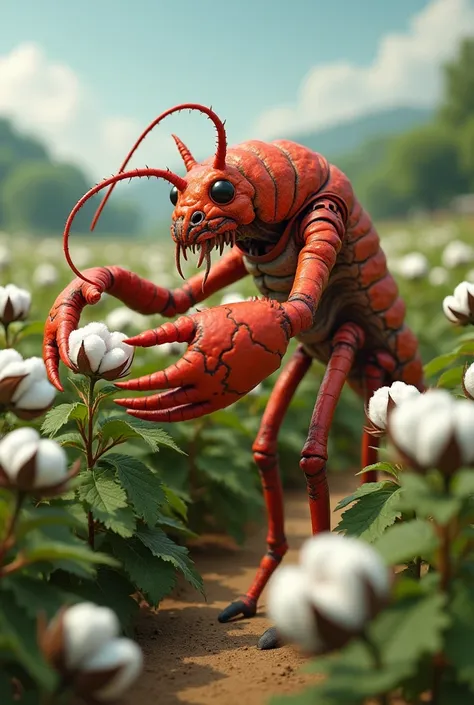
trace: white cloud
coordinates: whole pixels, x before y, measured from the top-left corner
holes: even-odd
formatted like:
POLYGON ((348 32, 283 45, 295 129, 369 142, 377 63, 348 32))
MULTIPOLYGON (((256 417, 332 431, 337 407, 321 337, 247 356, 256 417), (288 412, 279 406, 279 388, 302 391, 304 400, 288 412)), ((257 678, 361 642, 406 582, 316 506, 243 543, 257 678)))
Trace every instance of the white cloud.
MULTIPOLYGON (((0 115, 11 118, 19 129, 45 140, 52 154, 58 159, 69 160, 80 165, 90 174, 92 180, 98 180, 117 170, 125 155, 145 126, 126 116, 109 116, 101 109, 100 102, 70 67, 64 64, 50 61, 39 46, 30 43, 19 45, 8 54, 0 56, 0 115)), ((168 134, 158 130, 147 139, 147 154, 160 154, 160 165, 164 165, 171 156, 175 159, 176 148, 168 134)), ((132 165, 143 165, 143 159, 139 156, 133 160, 132 165)))
POLYGON ((257 119, 254 135, 262 139, 271 139, 301 132, 317 129, 380 109, 396 106, 410 106, 429 107, 435 104, 439 97, 442 85, 441 64, 455 55, 460 39, 474 32, 474 0, 432 0, 420 13, 412 18, 407 33, 389 33, 381 39, 373 62, 367 66, 360 66, 342 61, 313 67, 303 80, 294 104, 275 107, 264 112, 257 119))

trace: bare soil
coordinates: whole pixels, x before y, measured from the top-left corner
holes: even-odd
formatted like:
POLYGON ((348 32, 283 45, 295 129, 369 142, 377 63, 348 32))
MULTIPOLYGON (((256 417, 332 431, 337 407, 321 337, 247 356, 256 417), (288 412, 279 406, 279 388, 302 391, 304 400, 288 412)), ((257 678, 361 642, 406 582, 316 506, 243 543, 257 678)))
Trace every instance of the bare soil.
MULTIPOLYGON (((316 678, 301 671, 306 659, 290 646, 271 651, 261 651, 256 648, 257 639, 271 623, 265 616, 265 592, 261 599, 258 614, 252 619, 223 624, 217 623, 217 616, 221 610, 247 590, 265 549, 266 526, 250 537, 242 548, 221 537, 203 537, 192 550, 194 560, 204 579, 207 602, 188 585, 180 585, 173 597, 163 601, 157 612, 143 611, 138 624, 137 639, 145 653, 145 669, 140 681, 122 705, 264 705, 271 695, 297 692, 316 678)), ((287 534, 290 546, 285 562, 296 562, 298 549, 310 533, 309 513, 306 495, 302 492, 287 494, 287 534)), ((358 481, 357 477, 335 475, 330 478, 333 505, 356 488, 358 481)), ((334 513, 334 527, 339 517, 334 513)))

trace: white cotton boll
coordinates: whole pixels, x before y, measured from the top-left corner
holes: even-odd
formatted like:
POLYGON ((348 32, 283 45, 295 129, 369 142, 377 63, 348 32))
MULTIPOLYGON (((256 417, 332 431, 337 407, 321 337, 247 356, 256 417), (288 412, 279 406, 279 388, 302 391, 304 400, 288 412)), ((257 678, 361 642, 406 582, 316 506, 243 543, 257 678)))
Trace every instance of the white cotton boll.
POLYGON ((113 611, 106 607, 100 607, 92 603, 84 602, 68 608, 63 615, 63 628, 66 662, 66 666, 72 670, 81 667, 83 662, 101 649, 107 642, 118 637, 120 630, 120 625, 117 617, 113 611))
MULTIPOLYGON (((13 403, 16 403, 21 396, 27 391, 34 382, 44 380, 47 378, 45 364, 42 358, 36 357, 26 358, 21 364, 22 366, 22 374, 26 375, 20 382, 13 393, 12 398, 13 403)), ((10 368, 6 368, 7 373, 10 368)), ((10 371, 8 375, 12 375, 10 371)))
POLYGON ((137 678, 143 667, 143 653, 136 643, 127 638, 118 638, 109 641, 99 650, 83 663, 83 670, 89 672, 105 671, 120 668, 118 672, 103 686, 93 692, 94 699, 104 702, 118 699, 132 684, 137 678))
POLYGON ((448 416, 447 410, 442 406, 426 410, 422 419, 419 420, 416 449, 411 450, 415 458, 420 465, 428 468, 436 466, 437 461, 446 450, 453 435, 453 430, 451 409, 448 416))
POLYGON ((51 405, 56 395, 56 388, 47 380, 41 380, 39 381, 34 381, 23 394, 19 397, 15 403, 16 408, 20 410, 38 410, 45 409, 51 405))
POLYGON ((422 278, 426 275, 429 269, 429 264, 427 258, 421 252, 413 252, 402 257, 398 264, 398 270, 401 276, 408 280, 414 280, 422 278))
POLYGON ((25 442, 21 447, 16 449, 15 455, 11 457, 9 466, 11 471, 10 479, 12 479, 17 477, 20 471, 34 456, 38 448, 39 438, 25 442))
POLYGON ((446 283, 449 279, 449 275, 447 271, 442 267, 437 266, 433 268, 429 273, 429 282, 434 286, 441 286, 446 283))
POLYGON ((372 396, 369 401, 367 414, 369 418, 377 429, 386 430, 389 400, 391 398, 392 402, 398 405, 407 399, 420 394, 419 390, 412 385, 409 385, 400 381, 396 381, 390 386, 385 386, 378 389, 372 396))
POLYGON ((446 268, 451 269, 470 263, 474 260, 474 248, 473 248, 461 240, 453 240, 447 245, 442 254, 442 263, 446 268))
POLYGON ((453 410, 453 426, 455 430, 455 434, 461 453, 463 464, 470 465, 474 464, 474 402, 467 400, 457 400, 453 410))
POLYGON ((465 392, 474 400, 474 363, 472 363, 466 370, 463 377, 463 384, 465 392))
POLYGON ((467 281, 463 281, 455 287, 453 295, 445 297, 442 304, 444 313, 451 322, 465 324, 470 321, 474 321, 474 284, 467 281))
POLYGON ((6 245, 0 245, 0 271, 6 269, 11 263, 11 251, 6 245))
POLYGON ((65 451, 59 444, 52 440, 48 439, 43 439, 38 442, 36 461, 36 469, 34 483, 34 488, 40 488, 51 487, 59 484, 65 481, 67 474, 67 456, 65 451))
POLYGON ((99 375, 119 368, 129 360, 129 357, 125 351, 120 348, 115 348, 107 352, 106 352, 101 361, 99 368, 98 367, 99 375))
POLYGON ((34 428, 24 427, 15 430, 6 435, 0 442, 0 464, 9 477, 10 481, 14 481, 21 466, 14 462, 19 451, 24 447, 28 447, 35 446, 39 439, 39 434, 34 428))
POLYGON ((267 609, 269 616, 284 639, 297 644, 308 653, 317 653, 322 650, 324 645, 317 629, 316 622, 308 594, 308 578, 298 566, 282 566, 272 575, 268 586, 267 609))
POLYGON ((106 343, 102 338, 95 334, 91 334, 84 338, 81 343, 70 350, 70 360, 77 366, 79 353, 82 345, 84 346, 84 352, 91 368, 92 372, 96 372, 98 369, 101 361, 106 352, 106 343))
POLYGON ((107 344, 107 350, 109 351, 115 348, 120 348, 127 352, 133 352, 133 347, 123 343, 128 337, 124 332, 114 331, 109 333, 107 344))
POLYGON ((109 313, 106 318, 106 323, 109 329, 113 330, 127 328, 129 327, 138 329, 145 325, 146 320, 145 317, 140 314, 125 307, 118 307, 109 313))
POLYGON ((42 287, 50 286, 56 284, 59 279, 59 273, 56 267, 50 263, 41 263, 34 271, 33 276, 33 280, 36 285, 42 287))
POLYGON ((31 296, 29 292, 20 288, 13 284, 9 284, 4 287, 0 287, 0 318, 5 323, 9 323, 18 320, 24 320, 27 316, 29 312, 31 304, 31 296), (9 315, 7 311, 7 305, 10 301, 12 311, 9 315))
POLYGON ((0 380, 3 376, 2 373, 6 366, 13 362, 17 363, 23 361, 21 354, 15 350, 11 348, 7 349, 0 350, 0 380))

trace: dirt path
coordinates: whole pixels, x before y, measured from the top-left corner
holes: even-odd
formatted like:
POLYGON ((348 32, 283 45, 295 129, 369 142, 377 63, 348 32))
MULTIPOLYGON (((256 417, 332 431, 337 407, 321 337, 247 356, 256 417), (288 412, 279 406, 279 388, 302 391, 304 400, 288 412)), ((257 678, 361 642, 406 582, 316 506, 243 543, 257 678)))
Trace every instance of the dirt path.
MULTIPOLYGON (((217 622, 218 612, 248 588, 265 547, 265 529, 262 529, 240 549, 223 542, 204 545, 194 550, 193 555, 204 579, 207 593, 207 603, 194 591, 187 587, 179 588, 177 598, 164 600, 156 614, 144 614, 138 626, 137 638, 145 652, 145 671, 139 683, 123 705, 243 705, 264 705, 270 695, 297 691, 306 683, 311 682, 310 676, 300 673, 304 660, 291 646, 264 653, 256 649, 257 639, 270 624, 265 615, 265 593, 262 598, 258 615, 252 619, 222 625, 217 622)), ((289 495, 287 502, 287 534, 291 548, 284 562, 296 562, 298 548, 310 533, 309 516, 305 494, 289 495)), ((331 479, 333 505, 357 486, 357 478, 336 476, 331 479)))

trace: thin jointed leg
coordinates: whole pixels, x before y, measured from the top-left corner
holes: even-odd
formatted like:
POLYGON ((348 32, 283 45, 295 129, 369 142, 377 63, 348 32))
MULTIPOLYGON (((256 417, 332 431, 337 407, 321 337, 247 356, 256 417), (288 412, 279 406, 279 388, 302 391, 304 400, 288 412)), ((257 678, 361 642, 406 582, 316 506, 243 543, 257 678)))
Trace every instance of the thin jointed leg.
POLYGON ((300 464, 306 478, 309 501, 312 530, 313 535, 320 532, 329 531, 331 527, 329 491, 326 473, 328 435, 331 427, 334 413, 343 388, 354 362, 355 355, 363 344, 365 336, 361 328, 354 324, 348 323, 340 327, 333 339, 333 351, 325 372, 313 413, 307 440, 303 449, 300 464))
POLYGON ((299 346, 277 380, 262 418, 259 431, 253 446, 254 459, 258 467, 262 482, 264 498, 268 516, 267 552, 262 559, 254 581, 245 595, 239 600, 232 603, 219 614, 219 622, 226 622, 237 616, 252 617, 256 612, 258 599, 270 577, 283 558, 288 548, 284 531, 284 516, 283 493, 279 471, 277 449, 279 431, 290 402, 298 386, 311 364, 311 358, 304 352, 303 347, 299 346))
MULTIPOLYGON (((306 478, 313 535, 322 532, 331 530, 329 492, 326 471, 328 437, 334 413, 343 388, 354 362, 355 355, 364 343, 364 333, 357 325, 348 323, 342 326, 333 338, 333 351, 325 372, 313 413, 307 440, 303 449, 300 464, 306 478)), ((257 648, 265 650, 276 648, 281 644, 275 627, 270 627, 259 640, 257 648)))

